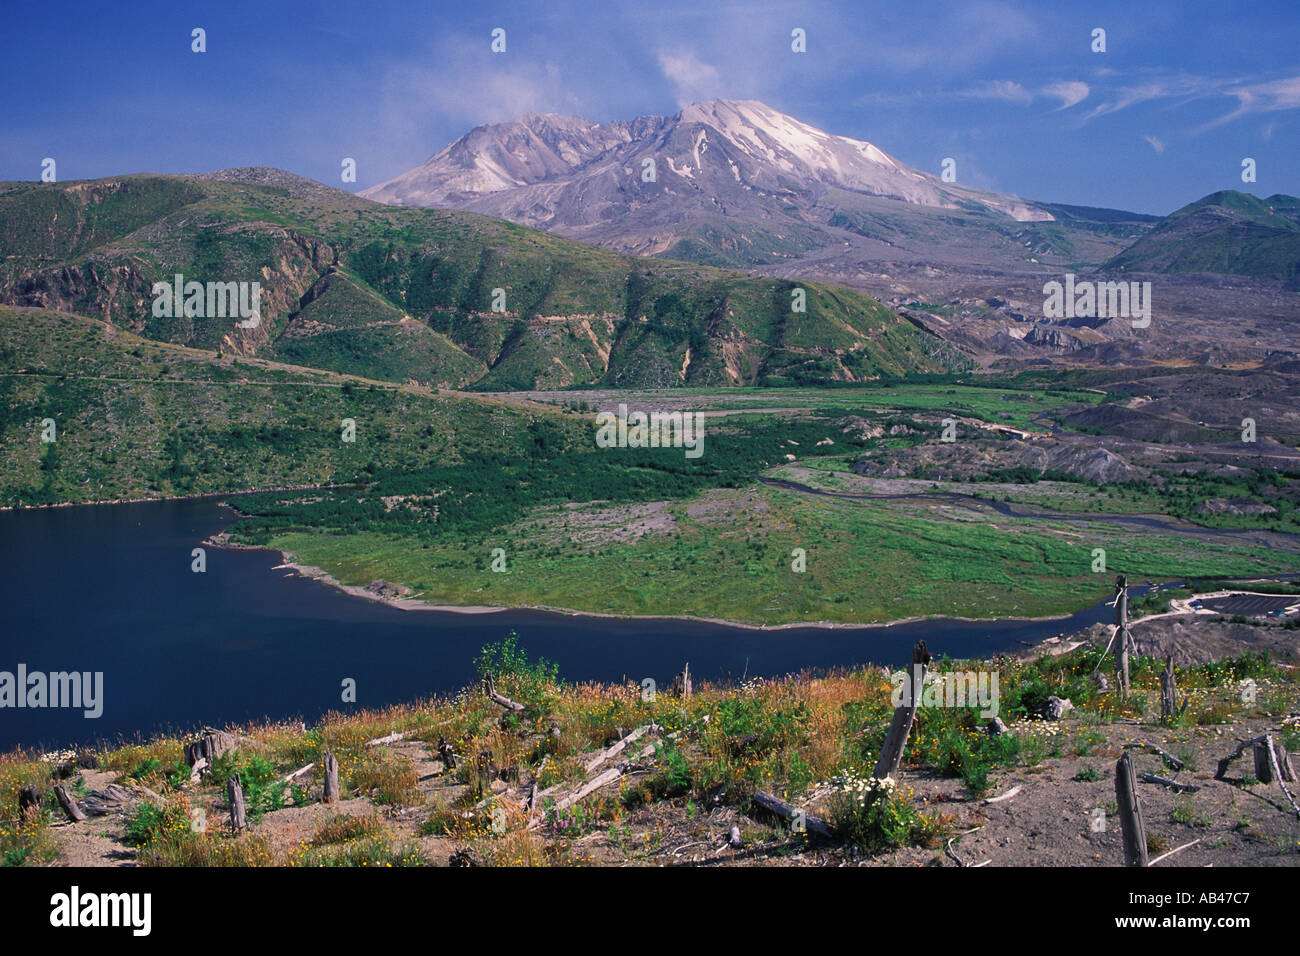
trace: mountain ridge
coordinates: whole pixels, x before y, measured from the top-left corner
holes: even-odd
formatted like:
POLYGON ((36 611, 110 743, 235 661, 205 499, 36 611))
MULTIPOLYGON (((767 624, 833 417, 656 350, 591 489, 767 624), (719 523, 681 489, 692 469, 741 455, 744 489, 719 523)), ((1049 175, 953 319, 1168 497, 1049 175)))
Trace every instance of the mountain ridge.
POLYGON ((9 255, 0 264, 0 303, 60 309, 113 321, 150 338, 225 352, 283 358, 295 364, 439 387, 508 389, 614 383, 661 387, 846 380, 940 371, 961 355, 858 291, 751 276, 666 260, 641 261, 470 212, 385 206, 280 170, 252 167, 188 176, 139 175, 52 184, 0 183, 0 240, 9 255), (258 281, 264 321, 249 330, 232 321, 152 315, 151 288, 179 274, 200 281, 258 281), (803 287, 808 311, 791 314, 792 291, 803 287))
POLYGON ((1217 190, 1176 210, 1108 262, 1106 266, 1127 271, 1158 273, 1206 272, 1292 280, 1300 279, 1300 199, 1278 193, 1263 199, 1235 190, 1217 190))
POLYGON ((1000 268, 1031 266, 1047 256, 1070 262, 1109 259, 1153 220, 1114 209, 1080 215, 1078 209, 978 189, 911 168, 871 142, 826 132, 755 100, 717 99, 689 105, 676 113, 599 123, 563 114, 526 114, 504 123, 479 125, 403 174, 361 191, 360 195, 390 204, 435 206, 481 212, 628 254, 661 256, 727 267, 762 270, 793 263, 846 265, 859 258, 892 259, 900 250, 917 263, 966 261, 970 248, 984 248, 1000 268))

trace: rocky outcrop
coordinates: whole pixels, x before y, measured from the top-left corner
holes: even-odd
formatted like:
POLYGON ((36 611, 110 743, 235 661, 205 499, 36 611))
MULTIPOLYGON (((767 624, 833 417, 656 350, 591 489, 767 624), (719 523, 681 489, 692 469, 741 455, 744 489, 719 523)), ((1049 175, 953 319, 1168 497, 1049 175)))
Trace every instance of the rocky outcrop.
POLYGON ((1279 512, 1276 507, 1249 497, 1227 499, 1223 498, 1209 498, 1198 507, 1198 511, 1204 514, 1227 515, 1271 515, 1279 512))

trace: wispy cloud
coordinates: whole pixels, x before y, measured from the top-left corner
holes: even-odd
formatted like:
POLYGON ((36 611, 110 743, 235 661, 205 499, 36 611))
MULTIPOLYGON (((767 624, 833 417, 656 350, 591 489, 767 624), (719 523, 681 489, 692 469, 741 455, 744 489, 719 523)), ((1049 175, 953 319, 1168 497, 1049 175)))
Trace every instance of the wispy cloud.
POLYGON ((1091 88, 1087 83, 1080 81, 1064 81, 1051 84, 1040 90, 1043 95, 1061 100, 1058 111, 1068 109, 1082 102, 1088 98, 1091 92, 1091 88))
POLYGON ((959 91, 955 95, 965 98, 982 99, 1027 104, 1032 101, 1034 95, 1017 82, 1000 80, 990 82, 959 91))
POLYGON ((1250 114, 1288 110, 1300 108, 1300 75, 1276 80, 1240 85, 1224 91, 1227 96, 1235 97, 1238 101, 1238 107, 1201 128, 1206 129, 1226 123, 1250 114))
POLYGON ((701 61, 691 50, 670 51, 660 50, 657 54, 658 63, 666 78, 672 83, 679 106, 686 106, 692 103, 720 96, 727 92, 722 86, 720 74, 716 68, 701 61))
POLYGON ((1019 82, 1012 80, 991 80, 954 91, 916 91, 909 93, 875 93, 859 98, 860 102, 869 102, 879 105, 896 106, 923 100, 938 100, 955 98, 991 101, 1028 105, 1041 97, 1059 101, 1058 112, 1076 105, 1087 99, 1091 91, 1090 85, 1081 81, 1059 81, 1032 90, 1019 82))
POLYGON ((1198 128, 1195 132, 1202 132, 1252 114, 1300 109, 1300 76, 1266 80, 1227 79, 1182 74, 1174 76, 1149 78, 1140 82, 1119 86, 1083 118, 1086 122, 1142 104, 1160 102, 1188 102, 1221 99, 1236 99, 1237 106, 1198 128))
POLYGON ((1179 97, 1200 95, 1205 92, 1205 82, 1198 78, 1180 77, 1151 79, 1136 84, 1121 86, 1116 90, 1106 94, 1106 99, 1091 110, 1084 118, 1084 123, 1146 102, 1179 97))
POLYGON ((1153 135, 1148 134, 1143 137, 1148 144, 1153 148, 1156 153, 1163 153, 1165 149, 1165 143, 1153 135))

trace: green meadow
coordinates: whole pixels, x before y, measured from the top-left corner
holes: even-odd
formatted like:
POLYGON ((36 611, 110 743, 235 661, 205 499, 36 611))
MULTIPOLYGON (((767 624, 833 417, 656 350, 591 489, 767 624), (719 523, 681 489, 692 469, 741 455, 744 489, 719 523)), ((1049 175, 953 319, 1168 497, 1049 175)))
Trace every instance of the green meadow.
POLYGON ((686 615, 769 625, 809 621, 876 623, 916 616, 1039 617, 1069 614, 1108 595, 1114 573, 1092 573, 1092 549, 1105 548, 1108 566, 1139 578, 1268 574, 1295 568, 1294 556, 1187 535, 1141 532, 1100 522, 1079 530, 1061 521, 1000 519, 995 524, 935 509, 807 497, 755 484, 649 506, 540 506, 506 530, 465 540, 434 541, 374 532, 336 535, 297 531, 272 536, 269 544, 352 585, 382 579, 412 586, 415 597, 435 604, 550 607, 620 615, 686 615), (494 548, 505 551, 505 572, 491 570, 494 548), (795 572, 796 549, 804 550, 805 571, 795 572))

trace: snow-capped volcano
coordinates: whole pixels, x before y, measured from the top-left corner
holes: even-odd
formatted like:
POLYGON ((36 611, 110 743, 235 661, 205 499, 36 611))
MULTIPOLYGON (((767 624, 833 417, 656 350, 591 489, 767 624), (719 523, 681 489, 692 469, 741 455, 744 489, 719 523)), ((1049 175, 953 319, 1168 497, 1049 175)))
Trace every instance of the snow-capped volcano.
POLYGON ((1014 197, 971 189, 910 168, 871 143, 824 132, 757 101, 717 100, 694 104, 672 117, 649 116, 601 124, 570 116, 528 114, 510 122, 475 128, 411 171, 360 193, 365 197, 392 204, 463 208, 633 252, 681 254, 680 242, 701 242, 724 249, 728 242, 755 244, 761 254, 786 258, 826 244, 822 228, 831 216, 856 195, 938 209, 981 209, 1020 222, 1052 220, 1047 209, 1014 197))

